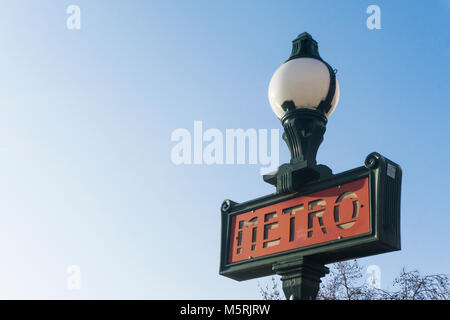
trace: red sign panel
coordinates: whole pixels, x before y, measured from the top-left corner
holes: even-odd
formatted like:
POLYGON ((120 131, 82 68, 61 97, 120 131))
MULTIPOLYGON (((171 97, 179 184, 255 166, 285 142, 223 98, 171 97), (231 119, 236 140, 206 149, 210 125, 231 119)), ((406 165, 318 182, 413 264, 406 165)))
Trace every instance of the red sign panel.
POLYGON ((370 233, 369 178, 364 178, 355 181, 300 197, 281 202, 251 211, 235 215, 231 219, 231 226, 230 243, 228 257, 230 263, 268 255, 328 242, 334 240, 370 233))

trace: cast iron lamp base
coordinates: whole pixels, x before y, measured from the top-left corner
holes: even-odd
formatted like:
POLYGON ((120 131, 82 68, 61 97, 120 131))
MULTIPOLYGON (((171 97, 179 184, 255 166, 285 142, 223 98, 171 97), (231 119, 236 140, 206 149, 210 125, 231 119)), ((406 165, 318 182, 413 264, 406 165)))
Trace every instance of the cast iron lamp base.
POLYGON ((316 160, 317 151, 322 141, 326 128, 327 119, 324 113, 318 110, 312 109, 296 109, 293 101, 286 101, 282 106, 286 113, 281 119, 284 130, 283 138, 288 146, 291 154, 291 160, 289 164, 284 164, 279 167, 277 171, 263 176, 264 181, 276 186, 278 193, 290 193, 298 191, 307 183, 332 175, 331 169, 324 165, 317 165, 316 160))

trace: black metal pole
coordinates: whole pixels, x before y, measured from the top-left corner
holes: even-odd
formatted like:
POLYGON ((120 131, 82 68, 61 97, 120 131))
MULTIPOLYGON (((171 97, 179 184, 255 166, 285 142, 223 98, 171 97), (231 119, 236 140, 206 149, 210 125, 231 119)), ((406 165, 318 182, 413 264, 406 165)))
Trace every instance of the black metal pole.
POLYGON ((315 300, 317 296, 320 287, 321 277, 325 276, 330 270, 322 264, 306 257, 303 257, 296 260, 277 263, 272 267, 275 273, 281 276, 282 286, 286 299, 291 300, 315 300))

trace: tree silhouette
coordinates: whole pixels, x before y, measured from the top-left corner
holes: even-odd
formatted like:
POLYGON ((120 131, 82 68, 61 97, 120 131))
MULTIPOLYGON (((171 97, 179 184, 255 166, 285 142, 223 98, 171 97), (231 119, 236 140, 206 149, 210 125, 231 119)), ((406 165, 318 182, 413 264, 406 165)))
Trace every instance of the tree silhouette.
MULTIPOLYGON (((417 270, 408 271, 403 267, 399 275, 393 280, 393 290, 386 290, 369 285, 363 281, 364 279, 363 268, 356 260, 340 262, 333 264, 330 269, 330 273, 323 279, 317 297, 318 300, 450 300, 450 281, 449 276, 445 274, 423 275, 417 270)), ((282 300, 284 295, 278 290, 281 286, 279 281, 272 277, 271 280, 271 288, 267 283, 264 287, 258 284, 262 298, 265 300, 282 300)))

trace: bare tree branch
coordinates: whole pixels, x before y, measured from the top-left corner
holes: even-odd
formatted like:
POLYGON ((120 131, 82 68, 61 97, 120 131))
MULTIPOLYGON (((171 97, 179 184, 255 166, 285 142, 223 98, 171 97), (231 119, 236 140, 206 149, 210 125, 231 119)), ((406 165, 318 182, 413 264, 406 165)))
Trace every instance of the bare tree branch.
MULTIPOLYGON (((421 275, 418 270, 408 271, 403 267, 398 277, 393 280, 393 291, 374 288, 370 288, 364 281, 363 272, 363 267, 359 265, 357 260, 334 263, 330 269, 330 273, 322 280, 321 286, 318 294, 317 299, 322 300, 450 300, 450 280, 449 276, 445 274, 421 275)), ((279 288, 279 282, 273 277, 271 277, 272 284, 270 290, 268 284, 263 288, 259 283, 260 292, 264 300, 278 300, 282 299, 279 288)))

